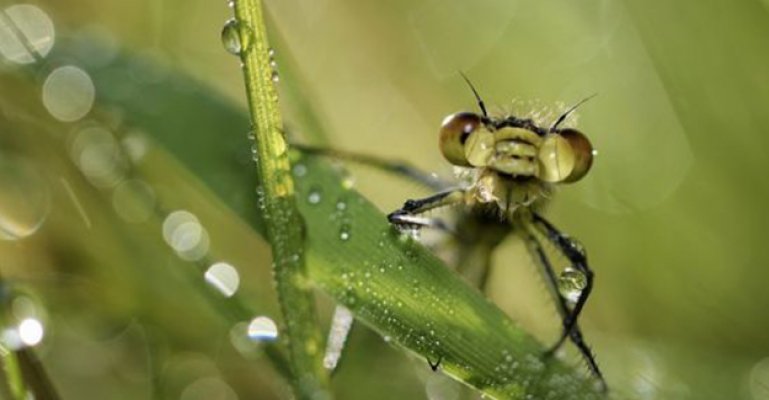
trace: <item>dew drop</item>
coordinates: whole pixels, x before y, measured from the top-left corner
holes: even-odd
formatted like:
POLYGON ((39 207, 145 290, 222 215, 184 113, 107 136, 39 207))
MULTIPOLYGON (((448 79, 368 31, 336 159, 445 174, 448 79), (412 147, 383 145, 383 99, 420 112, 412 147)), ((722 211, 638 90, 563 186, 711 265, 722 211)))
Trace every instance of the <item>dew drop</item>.
POLYGON ((44 334, 44 329, 42 323, 36 319, 32 318, 22 320, 18 327, 18 331, 20 339, 25 346, 35 346, 42 341, 44 334))
POLYGON ((223 262, 217 262, 209 267, 204 274, 205 281, 219 291, 226 297, 230 297, 235 294, 239 286, 240 278, 236 269, 230 264, 223 262))
POLYGON ((125 152, 128 158, 132 163, 137 164, 142 160, 148 151, 149 144, 145 135, 141 133, 133 132, 122 138, 120 142, 123 151, 125 152))
POLYGON ((587 280, 584 274, 572 268, 568 267, 560 274, 558 281, 559 290, 562 296, 572 303, 576 302, 587 284, 587 280))
POLYGON ((274 321, 268 317, 264 316, 260 316, 253 319, 248 325, 247 334, 250 340, 261 342, 268 342, 276 340, 278 337, 278 330, 274 321))
POLYGON ((347 241, 349 240, 351 236, 350 227, 348 224, 343 224, 340 229, 340 231, 339 238, 343 241, 347 241))
POLYGON ((303 164, 295 164, 293 168, 293 173, 295 177, 300 178, 305 176, 307 172, 307 167, 303 164))
POLYGON ((124 161, 121 157, 121 150, 111 131, 101 126, 95 125, 84 128, 76 133, 70 147, 70 155, 90 183, 98 187, 109 188, 113 187, 120 182, 125 174, 125 166, 124 161))
POLYGON ((5 329, 0 335, 0 342, 6 347, 14 350, 26 347, 34 346, 40 343, 44 337, 45 331, 43 324, 37 318, 25 318, 14 328, 5 329))
POLYGON ((568 240, 573 251, 579 253, 582 257, 586 257, 586 251, 585 247, 581 242, 574 238, 570 237, 569 236, 568 240))
POLYGON ((196 380, 184 388, 178 400, 202 400, 206 399, 229 400, 237 400, 238 397, 236 393, 225 381, 218 377, 208 376, 196 380))
POLYGON ((336 209, 340 211, 342 211, 346 209, 347 207, 347 203, 343 200, 339 200, 336 204, 336 209))
MULTIPOLYGON (((765 358, 758 362, 751 370, 749 376, 749 382, 751 394, 752 394, 754 399, 765 399, 769 398, 769 358, 765 358)), ((647 369, 651 372, 658 372, 657 370, 653 369, 654 365, 649 359, 647 369)))
POLYGON ((0 153, 0 209, 0 240, 18 240, 34 234, 42 225, 49 213, 51 202, 48 184, 40 171, 28 160, 0 153))
POLYGON ((343 188, 348 190, 353 188, 355 183, 355 179, 352 175, 346 174, 343 178, 341 183, 343 188))
POLYGON ((179 210, 171 213, 166 217, 163 223, 163 235, 166 243, 174 249, 179 257, 188 261, 194 261, 202 259, 208 252, 210 243, 207 231, 200 223, 195 215, 187 211, 179 210))
POLYGON ((17 4, 6 8, 3 12, 7 18, 0 18, 0 54, 10 61, 21 64, 34 63, 36 56, 45 57, 53 47, 55 40, 54 24, 48 15, 37 6, 29 4, 17 4))
POLYGON ((89 75, 83 70, 74 66, 63 66, 56 69, 49 74, 43 85, 42 98, 44 106, 53 117, 64 122, 73 122, 82 118, 91 111, 95 98, 95 87, 89 75))
POLYGON ((316 205, 320 203, 322 199, 322 193, 320 189, 318 188, 312 188, 309 193, 307 197, 307 200, 309 204, 311 204, 316 205))
POLYGON ((253 34, 252 30, 246 25, 241 23, 234 19, 230 19, 225 24, 221 33, 221 40, 224 47, 228 52, 234 55, 241 55, 249 50, 252 44, 253 34))
POLYGON ((280 79, 279 75, 277 71, 273 71, 271 77, 271 78, 274 83, 278 83, 280 80, 280 79))

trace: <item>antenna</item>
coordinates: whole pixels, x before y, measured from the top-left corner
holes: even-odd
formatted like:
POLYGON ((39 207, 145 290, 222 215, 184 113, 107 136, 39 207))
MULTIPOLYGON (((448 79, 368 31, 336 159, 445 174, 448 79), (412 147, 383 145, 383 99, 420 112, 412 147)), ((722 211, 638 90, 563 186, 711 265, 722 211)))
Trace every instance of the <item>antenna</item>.
POLYGON ((459 73, 463 78, 469 86, 478 102, 478 105, 484 117, 488 118, 487 110, 486 109, 485 104, 481 98, 479 94, 471 82, 468 78, 464 73, 460 71, 459 73))
POLYGON ((599 93, 595 93, 581 100, 562 114, 558 118, 549 130, 549 132, 554 132, 560 124, 564 122, 567 117, 580 106, 589 100, 595 97, 599 93))

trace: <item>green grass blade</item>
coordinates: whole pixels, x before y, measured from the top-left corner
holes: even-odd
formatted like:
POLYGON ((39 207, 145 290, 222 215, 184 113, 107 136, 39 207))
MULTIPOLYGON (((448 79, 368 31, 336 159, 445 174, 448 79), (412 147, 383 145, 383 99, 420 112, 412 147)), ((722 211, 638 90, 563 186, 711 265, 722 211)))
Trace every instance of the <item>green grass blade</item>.
POLYGON ((254 158, 256 162, 259 202, 259 207, 262 211, 266 235, 271 244, 274 274, 281 309, 286 325, 285 333, 294 379, 292 383, 297 396, 302 399, 329 398, 329 376, 322 363, 323 346, 312 292, 305 275, 305 244, 303 238, 304 221, 297 210, 287 151, 288 147, 283 132, 283 122, 280 112, 273 80, 268 41, 261 2, 257 0, 239 0, 234 3, 235 19, 227 23, 222 38, 234 40, 241 60, 254 138, 254 158))
MULTIPOLYGON (((295 153, 293 161, 298 207, 307 222, 307 270, 310 280, 341 303, 353 310, 358 318, 394 344, 435 361, 440 358, 442 371, 494 398, 521 399, 531 396, 541 399, 590 399, 602 397, 584 374, 556 359, 542 358, 543 347, 478 292, 449 270, 417 242, 402 236, 389 226, 383 214, 347 184, 341 175, 324 160, 295 153)), ((162 82, 139 87, 131 97, 105 89, 100 92, 102 102, 115 104, 125 111, 125 122, 149 133, 156 142, 164 147, 258 232, 264 236, 265 227, 256 210, 257 199, 252 190, 257 175, 247 161, 250 157, 246 135, 249 125, 246 114, 191 80, 175 74, 162 82), (159 112, 154 108, 172 105, 159 112)), ((110 66, 90 71, 97 88, 106 88, 132 65, 133 73, 142 74, 141 67, 127 58, 120 58, 110 66)))

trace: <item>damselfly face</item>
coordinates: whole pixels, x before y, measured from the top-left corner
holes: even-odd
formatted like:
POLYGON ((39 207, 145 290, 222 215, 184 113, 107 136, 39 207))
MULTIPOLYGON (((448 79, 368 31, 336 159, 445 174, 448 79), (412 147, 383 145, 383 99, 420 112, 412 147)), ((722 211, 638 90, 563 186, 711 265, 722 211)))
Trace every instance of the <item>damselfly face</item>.
POLYGON ((440 149, 446 159, 453 164, 458 166, 490 169, 500 174, 516 178, 532 178, 549 183, 569 183, 577 181, 587 174, 592 164, 593 150, 589 140, 580 132, 574 129, 546 129, 536 126, 531 120, 512 117, 494 119, 468 112, 461 112, 449 116, 444 119, 440 132, 440 149))

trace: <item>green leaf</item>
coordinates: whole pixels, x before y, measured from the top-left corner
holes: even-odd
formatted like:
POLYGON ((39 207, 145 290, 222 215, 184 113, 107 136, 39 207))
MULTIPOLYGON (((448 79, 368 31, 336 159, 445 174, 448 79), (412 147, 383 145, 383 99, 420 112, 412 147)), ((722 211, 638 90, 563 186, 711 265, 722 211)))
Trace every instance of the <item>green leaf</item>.
MULTIPOLYGON (((309 284, 318 287, 352 310, 357 318, 379 333, 392 344, 406 349, 434 362, 440 359, 440 370, 494 398, 505 399, 602 398, 590 379, 557 359, 544 357, 542 346, 474 288, 468 285, 420 244, 391 227, 383 214, 349 185, 342 174, 325 160, 294 153, 292 161, 299 208, 306 221, 309 284)), ((251 164, 247 134, 249 124, 245 112, 216 96, 195 81, 175 73, 157 83, 130 83, 135 86, 126 92, 122 78, 130 73, 140 76, 151 73, 152 66, 123 56, 108 66, 88 69, 97 88, 102 106, 117 107, 123 111, 126 124, 145 131, 192 172, 260 234, 264 234, 264 226, 257 213, 256 176, 251 164)))

